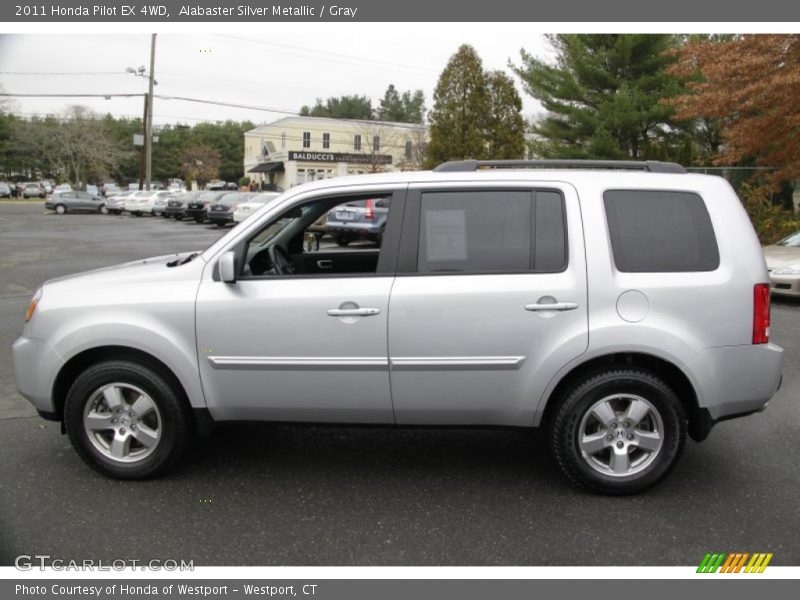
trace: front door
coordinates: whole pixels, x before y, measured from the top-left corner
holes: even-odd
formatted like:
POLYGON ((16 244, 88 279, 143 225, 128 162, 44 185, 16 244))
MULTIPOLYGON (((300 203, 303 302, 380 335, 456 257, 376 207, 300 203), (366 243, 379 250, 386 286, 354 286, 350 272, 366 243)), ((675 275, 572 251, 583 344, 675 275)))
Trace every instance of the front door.
MULTIPOLYGON (((329 237, 322 237, 319 258, 305 256, 304 239, 307 228, 339 203, 353 198, 323 198, 285 211, 258 228, 238 247, 239 273, 236 283, 224 283, 213 275, 214 261, 210 262, 199 289, 196 307, 196 328, 200 371, 208 408, 215 419, 372 423, 394 422, 390 392, 387 341, 389 297, 394 277, 394 259, 401 215, 391 215, 397 223, 397 233, 383 239, 383 245, 367 241, 340 249, 329 237)), ((402 211, 402 202, 397 202, 396 211, 402 211)))
POLYGON ((586 350, 588 341, 586 270, 578 200, 573 187, 552 183, 541 187, 453 185, 446 188, 419 187, 409 191, 397 276, 390 301, 389 348, 392 394, 398 424, 458 424, 531 426, 543 389, 559 369, 586 350))

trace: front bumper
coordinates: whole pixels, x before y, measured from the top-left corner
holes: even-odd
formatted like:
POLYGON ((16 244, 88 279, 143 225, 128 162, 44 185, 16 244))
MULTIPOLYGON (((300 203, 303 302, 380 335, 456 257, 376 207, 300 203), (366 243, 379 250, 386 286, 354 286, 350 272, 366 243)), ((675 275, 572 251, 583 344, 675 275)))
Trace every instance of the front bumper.
POLYGON ((770 273, 770 290, 773 295, 777 295, 791 297, 800 297, 800 275, 778 275, 770 273))
POLYGON ((208 220, 214 223, 220 223, 224 224, 233 222, 233 213, 229 212, 222 213, 208 212, 207 215, 208 220))
POLYGON ((188 218, 192 218, 198 220, 200 219, 205 220, 207 217, 207 211, 205 207, 199 208, 190 207, 186 209, 185 214, 188 218))
POLYGON ((19 393, 33 404, 39 413, 55 413, 55 408, 52 402, 52 389, 57 374, 65 362, 52 346, 45 340, 23 337, 19 337, 12 346, 14 380, 19 393))

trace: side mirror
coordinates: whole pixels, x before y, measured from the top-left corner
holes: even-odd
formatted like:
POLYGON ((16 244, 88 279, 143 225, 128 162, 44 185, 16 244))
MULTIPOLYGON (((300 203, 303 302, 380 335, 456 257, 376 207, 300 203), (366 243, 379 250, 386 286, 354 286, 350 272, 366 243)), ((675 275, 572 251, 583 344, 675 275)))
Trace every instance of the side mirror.
POLYGON ((218 264, 220 279, 226 283, 236 283, 236 270, 235 266, 236 260, 236 253, 233 251, 229 251, 223 254, 218 264))

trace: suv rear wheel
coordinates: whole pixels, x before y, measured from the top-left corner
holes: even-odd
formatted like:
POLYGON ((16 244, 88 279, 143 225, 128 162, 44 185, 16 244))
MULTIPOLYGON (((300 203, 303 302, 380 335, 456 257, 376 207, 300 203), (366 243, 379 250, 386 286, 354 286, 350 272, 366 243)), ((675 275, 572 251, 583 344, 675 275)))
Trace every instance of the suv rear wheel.
POLYGON ((681 454, 687 434, 687 421, 684 408, 674 391, 661 379, 646 371, 637 369, 615 369, 596 374, 580 382, 565 395, 557 409, 551 426, 550 439, 556 462, 573 483, 593 491, 611 494, 623 494, 640 492, 661 480, 673 467, 681 454))
POLYGON ((107 476, 124 479, 142 479, 159 475, 175 463, 186 448, 190 435, 188 410, 171 383, 157 371, 146 365, 123 359, 99 363, 89 368, 78 376, 67 394, 64 417, 66 428, 72 443, 83 460, 93 468, 107 476))

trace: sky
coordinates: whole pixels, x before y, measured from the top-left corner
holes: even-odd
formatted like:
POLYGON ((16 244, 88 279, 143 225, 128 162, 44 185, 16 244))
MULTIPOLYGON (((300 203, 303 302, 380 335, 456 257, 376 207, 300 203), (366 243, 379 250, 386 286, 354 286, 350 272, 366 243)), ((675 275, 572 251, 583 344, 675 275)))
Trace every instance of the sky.
MULTIPOLYGON (((526 24, 493 24, 361 23, 345 24, 285 23, 278 26, 222 28, 217 32, 197 30, 188 25, 178 32, 162 32, 156 36, 155 95, 188 97, 296 112, 303 105, 312 105, 316 98, 355 94, 371 96, 375 107, 390 82, 400 90, 423 89, 429 109, 437 79, 452 54, 465 42, 475 46, 487 69, 501 69, 511 74, 508 61, 520 64, 520 49, 550 60, 554 56, 543 35, 526 24)), ((150 35, 145 33, 49 33, 39 34, 0 34, 0 85, 5 93, 35 93, 140 94, 147 91, 147 80, 125 72, 127 68, 149 67, 150 35)), ((286 113, 215 106, 156 98, 153 108, 155 124, 247 119, 257 124, 274 121, 286 113)), ((15 98, 11 111, 23 115, 59 113, 72 104, 84 104, 100 113, 141 118, 144 100, 137 98, 15 98)), ((525 93, 516 79, 525 117, 541 112, 538 103, 525 93)))

